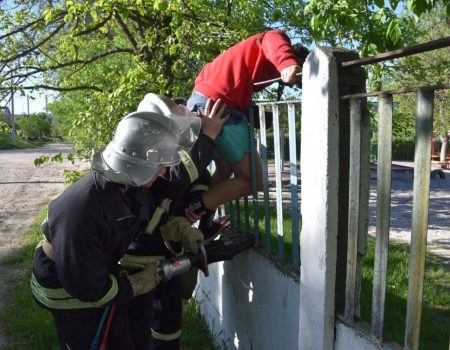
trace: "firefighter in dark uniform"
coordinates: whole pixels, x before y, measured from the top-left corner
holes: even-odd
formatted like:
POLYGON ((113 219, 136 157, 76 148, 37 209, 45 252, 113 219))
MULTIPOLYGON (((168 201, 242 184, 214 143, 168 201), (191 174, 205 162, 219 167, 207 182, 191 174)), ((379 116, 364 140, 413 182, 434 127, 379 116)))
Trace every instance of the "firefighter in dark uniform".
MULTIPOLYGON (((133 275, 121 270, 117 264, 136 235, 146 227, 154 209, 154 204, 148 190, 156 178, 165 172, 166 166, 179 164, 178 150, 180 142, 187 143, 188 139, 193 142, 200 126, 199 121, 187 112, 183 115, 173 116, 147 112, 136 112, 128 115, 119 122, 114 138, 103 151, 95 152, 91 160, 93 171, 76 182, 49 205, 48 216, 43 225, 44 239, 37 247, 34 258, 31 283, 32 292, 38 304, 48 309, 53 315, 61 349, 97 349, 101 341, 110 349, 141 349, 134 343, 135 333, 129 317, 128 303, 134 297, 151 294, 158 282, 156 264, 150 264, 133 275)), ((174 241, 183 240, 186 247, 192 248, 201 237, 197 232, 189 238, 190 230, 182 237, 173 236, 174 241)))
MULTIPOLYGON (((189 153, 186 149, 180 151, 181 159, 180 165, 169 170, 164 178, 158 178, 151 190, 153 195, 162 204, 155 212, 145 231, 140 234, 130 247, 121 263, 129 268, 143 268, 149 263, 173 256, 180 252, 179 247, 175 244, 166 240, 164 245, 159 247, 152 243, 165 229, 165 224, 172 215, 178 216, 178 224, 184 232, 190 229, 191 224, 198 216, 190 214, 188 208, 180 209, 180 203, 188 203, 191 198, 199 198, 198 193, 202 193, 208 189, 210 177, 207 168, 213 158, 215 145, 214 141, 227 118, 222 118, 223 108, 219 108, 220 104, 213 106, 210 100, 205 110, 205 114, 202 118, 202 131, 189 153), (170 203, 176 203, 178 207, 173 211, 170 203), (185 213, 190 220, 183 220, 185 213)), ((182 298, 190 298, 196 283, 197 270, 193 270, 160 284, 156 290, 154 298, 144 295, 132 301, 130 307, 135 326, 142 329, 143 342, 150 341, 152 350, 157 349, 179 349, 181 329, 182 298), (144 305, 153 299, 155 314, 152 320, 149 314, 144 315, 141 311, 149 308, 144 305)), ((147 94, 137 109, 159 113, 174 113, 164 109, 170 105, 165 99, 153 94, 147 94)), ((206 230, 204 225, 202 232, 206 235, 211 235, 213 230, 206 230)), ((170 109, 181 108, 173 104, 170 109)), ((199 229, 203 226, 201 220, 199 229)))

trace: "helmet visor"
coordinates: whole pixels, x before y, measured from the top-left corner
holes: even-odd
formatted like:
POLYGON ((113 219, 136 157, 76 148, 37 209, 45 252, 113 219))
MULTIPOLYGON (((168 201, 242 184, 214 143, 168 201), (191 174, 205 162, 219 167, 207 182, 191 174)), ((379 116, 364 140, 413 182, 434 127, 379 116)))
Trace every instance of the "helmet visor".
POLYGON ((94 151, 91 158, 91 169, 101 174, 111 181, 117 183, 139 187, 144 185, 150 181, 159 170, 159 166, 151 166, 133 163, 130 162, 119 155, 119 157, 112 155, 110 145, 108 145, 105 150, 94 151), (108 161, 104 160, 108 157, 108 161))
POLYGON ((171 121, 176 125, 178 129, 179 141, 179 145, 186 150, 190 150, 191 149, 199 134, 201 129, 201 119, 193 114, 186 106, 180 105, 175 105, 170 108, 171 116, 171 121))

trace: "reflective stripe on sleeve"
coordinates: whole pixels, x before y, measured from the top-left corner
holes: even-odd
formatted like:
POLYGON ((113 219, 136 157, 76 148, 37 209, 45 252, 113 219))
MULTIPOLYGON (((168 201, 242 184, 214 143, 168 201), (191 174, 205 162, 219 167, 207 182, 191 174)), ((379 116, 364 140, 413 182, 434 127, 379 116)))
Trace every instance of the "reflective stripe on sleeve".
POLYGON ((165 209, 161 208, 162 207, 157 207, 154 214, 148 224, 146 228, 145 227, 145 232, 149 234, 153 234, 161 219, 163 214, 165 213, 165 209))
POLYGON ((111 287, 103 297, 97 301, 93 302, 84 302, 72 296, 63 288, 46 288, 40 285, 32 273, 31 280, 31 287, 33 295, 40 303, 49 308, 54 309, 76 309, 95 308, 102 307, 116 296, 118 292, 118 283, 115 276, 111 275, 110 276, 112 283, 111 287))
POLYGON ((185 167, 189 175, 191 183, 196 180, 199 176, 196 166, 194 162, 190 156, 186 151, 183 150, 179 152, 181 160, 181 161, 185 167))
POLYGON ((181 334, 181 328, 179 331, 172 333, 162 333, 155 331, 152 327, 151 332, 153 338, 164 341, 171 341, 179 338, 181 334))
POLYGON ((193 186, 192 187, 190 192, 199 191, 203 191, 205 192, 209 190, 209 186, 208 185, 196 184, 193 186))

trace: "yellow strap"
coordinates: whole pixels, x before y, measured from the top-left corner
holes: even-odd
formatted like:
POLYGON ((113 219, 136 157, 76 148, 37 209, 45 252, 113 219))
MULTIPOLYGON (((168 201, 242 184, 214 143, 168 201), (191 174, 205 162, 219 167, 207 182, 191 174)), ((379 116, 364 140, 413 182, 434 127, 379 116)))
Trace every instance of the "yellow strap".
POLYGON ((196 166, 189 154, 185 151, 183 150, 179 152, 181 160, 181 161, 185 167, 189 175, 191 183, 195 181, 199 176, 196 166))
POLYGON ((52 309, 76 309, 95 308, 102 307, 116 296, 118 292, 118 284, 114 275, 110 275, 112 282, 111 288, 108 291, 102 298, 94 302, 84 302, 72 296, 63 288, 46 288, 40 285, 32 273, 31 280, 31 287, 34 297, 42 304, 52 309))
POLYGON ((145 230, 145 232, 149 234, 153 234, 161 219, 163 214, 165 213, 165 210, 163 208, 159 207, 157 207, 154 213, 145 230))
POLYGON ((152 328, 151 330, 152 336, 156 339, 164 341, 169 341, 174 340, 180 338, 181 332, 181 330, 178 331, 173 333, 160 333, 156 331, 152 328))

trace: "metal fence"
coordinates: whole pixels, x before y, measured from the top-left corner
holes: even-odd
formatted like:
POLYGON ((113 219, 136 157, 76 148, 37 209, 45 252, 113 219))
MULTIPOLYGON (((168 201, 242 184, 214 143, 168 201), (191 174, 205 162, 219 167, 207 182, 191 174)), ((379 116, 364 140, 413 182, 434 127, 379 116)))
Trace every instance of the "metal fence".
MULTIPOLYGON (((367 250, 367 235, 369 184, 369 160, 370 146, 365 140, 370 133, 366 100, 369 96, 378 98, 378 157, 376 228, 374 273, 370 337, 377 343, 383 343, 383 335, 389 243, 391 191, 392 137, 393 94, 415 93, 417 98, 416 121, 416 140, 414 166, 413 208, 409 272, 409 281, 404 349, 417 349, 419 344, 420 325, 424 275, 430 181, 434 91, 438 89, 450 89, 450 84, 444 85, 410 87, 389 91, 365 92, 359 88, 348 91, 339 88, 339 124, 345 118, 341 108, 349 108, 349 131, 344 135, 342 125, 339 138, 348 136, 349 140, 339 144, 339 192, 338 227, 343 221, 345 228, 339 228, 336 248, 338 257, 332 274, 336 277, 336 314, 350 326, 359 315, 359 297, 362 263, 367 250), (346 267, 340 273, 339 252, 344 245, 346 267), (346 283, 342 289, 343 308, 339 306, 339 282, 341 276, 346 283), (341 208, 342 199, 348 203, 341 208)), ((295 122, 299 117, 300 101, 259 103, 259 116, 250 116, 253 143, 252 152, 252 169, 255 169, 255 151, 259 151, 263 165, 263 191, 258 192, 253 184, 253 195, 227 205, 226 210, 231 216, 233 225, 247 233, 254 234, 256 245, 264 254, 273 256, 279 261, 286 262, 298 272, 300 263, 299 235, 301 223, 301 215, 299 205, 299 154, 300 132, 296 129, 295 122), (273 113, 273 159, 268 159, 268 138, 265 113, 268 109, 273 113), (284 134, 280 125, 280 118, 287 118, 288 134, 289 168, 285 170, 282 140, 284 134), (291 246, 292 252, 286 255, 286 228, 284 224, 284 214, 290 217, 291 246), (254 117, 259 119, 259 130, 253 131, 254 117)), ((338 79, 345 80, 346 70, 364 65, 450 46, 450 37, 432 42, 363 59, 343 60, 337 64, 338 79)), ((313 153, 313 146, 302 143, 302 147, 310 147, 313 153)), ((325 238, 326 245, 333 241, 325 238)))
POLYGON ((289 267, 298 272, 298 267, 300 263, 299 240, 299 233, 301 222, 301 217, 299 205, 299 156, 298 151, 300 143, 299 132, 296 128, 296 123, 300 118, 300 100, 279 102, 259 102, 256 116, 255 109, 251 109, 249 117, 252 144, 251 151, 253 195, 245 198, 239 199, 227 206, 226 211, 230 214, 232 224, 236 228, 254 236, 256 244, 263 254, 270 256, 289 267), (256 188, 256 151, 260 155, 262 163, 263 188, 259 193, 256 188), (266 113, 270 113, 272 120, 271 137, 268 137, 266 121, 266 113), (288 132, 286 141, 285 130, 279 121, 283 120, 288 132), (290 227, 284 225, 286 217, 290 218, 290 227), (259 121, 258 129, 254 129, 255 121, 258 117, 259 121), (288 246, 290 251, 286 251, 285 246, 288 246))
MULTIPOLYGON (((358 251, 358 200, 360 196, 359 178, 361 162, 360 152, 362 103, 368 96, 376 96, 378 100, 378 159, 375 255, 371 321, 371 335, 378 342, 383 342, 383 333, 387 278, 387 264, 389 245, 391 190, 392 139, 393 95, 403 93, 416 93, 416 121, 412 221, 409 269, 409 278, 406 323, 404 338, 404 349, 417 349, 419 345, 420 324, 422 303, 428 221, 431 163, 431 153, 433 122, 434 91, 438 89, 450 89, 449 83, 442 85, 411 87, 390 91, 354 94, 341 96, 341 100, 350 99, 350 167, 349 216, 348 233, 346 293, 344 319, 353 322, 358 297, 356 285, 358 279, 356 266, 363 257, 358 251)), ((407 54, 396 52, 387 53, 380 57, 344 62, 342 68, 358 64, 367 64, 431 50, 450 45, 450 38, 445 38, 430 43, 416 46, 414 50, 407 50, 407 54)))

